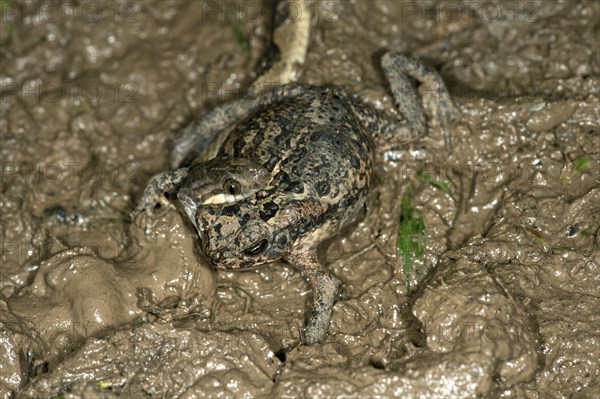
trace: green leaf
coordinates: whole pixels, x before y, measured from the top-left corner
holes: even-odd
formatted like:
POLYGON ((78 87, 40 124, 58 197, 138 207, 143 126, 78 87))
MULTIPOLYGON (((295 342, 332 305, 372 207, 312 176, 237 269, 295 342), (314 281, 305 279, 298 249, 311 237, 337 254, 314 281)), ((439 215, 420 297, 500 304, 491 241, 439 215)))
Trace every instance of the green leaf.
POLYGON ((250 60, 252 55, 251 52, 251 47, 249 41, 241 30, 239 25, 237 21, 233 18, 231 22, 232 31, 236 40, 241 47, 245 55, 246 61, 250 60))
POLYGON ((8 16, 12 8, 13 9, 14 8, 11 0, 0 0, 0 7, 1 11, 0 14, 2 14, 2 22, 5 24, 5 28, 7 35, 10 41, 14 27, 14 23, 12 21, 8 21, 8 16))
POLYGON ((582 157, 575 159, 572 163, 576 171, 576 173, 578 173, 582 171, 588 167, 590 162, 586 157, 582 157))
POLYGON ((403 270, 406 280, 407 295, 410 295, 411 291, 410 283, 413 271, 414 261, 422 259, 424 255, 426 239, 424 222, 422 218, 415 215, 416 211, 410 204, 414 194, 414 188, 410 186, 403 197, 401 203, 402 206, 397 241, 397 255, 402 259, 403 265, 403 270))
POLYGON ((452 197, 451 189, 448 183, 444 181, 435 179, 433 176, 421 170, 417 172, 417 178, 423 182, 431 184, 436 187, 440 189, 449 196, 452 197))

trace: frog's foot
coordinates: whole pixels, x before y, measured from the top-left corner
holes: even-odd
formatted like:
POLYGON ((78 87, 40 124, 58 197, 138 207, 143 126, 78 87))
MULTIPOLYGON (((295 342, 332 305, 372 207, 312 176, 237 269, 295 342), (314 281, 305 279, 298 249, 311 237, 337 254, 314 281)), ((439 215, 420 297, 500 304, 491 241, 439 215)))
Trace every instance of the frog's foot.
POLYGON ((159 173, 150 178, 150 179, 138 205, 132 213, 132 217, 144 211, 150 215, 157 204, 161 204, 162 206, 173 207, 165 198, 165 194, 173 190, 183 182, 188 173, 188 168, 182 168, 176 170, 159 173))
POLYGON ((322 341, 325 337, 331 321, 334 302, 341 282, 335 277, 326 271, 318 261, 314 249, 310 252, 300 251, 291 256, 288 260, 295 267, 300 270, 312 289, 313 295, 313 307, 307 324, 303 333, 303 343, 307 345, 312 345, 322 341))
POLYGON ((382 67, 390 84, 397 106, 405 116, 409 122, 417 117, 410 112, 415 110, 413 107, 405 111, 401 108, 407 104, 402 101, 406 85, 407 75, 416 80, 424 86, 424 91, 422 102, 424 106, 432 116, 431 125, 443 128, 447 143, 450 138, 449 130, 452 120, 459 114, 458 109, 454 106, 447 88, 442 78, 436 70, 416 59, 393 52, 388 52, 382 58, 382 67))
POLYGON ((279 52, 279 59, 263 74, 255 81, 250 89, 250 94, 259 95, 266 92, 271 88, 297 81, 299 75, 298 70, 304 64, 309 42, 311 13, 305 1, 281 0, 275 5, 273 23, 272 42, 279 52))
MULTIPOLYGON (((450 140, 450 124, 458 112, 453 104, 448 91, 442 78, 436 70, 416 59, 393 52, 388 52, 382 58, 381 65, 390 86, 396 106, 405 119, 402 123, 392 122, 367 120, 367 126, 371 128, 373 134, 377 141, 383 143, 382 148, 388 148, 404 142, 412 141, 422 136, 425 132, 425 119, 421 103, 432 116, 431 124, 442 128, 448 145, 450 140), (422 102, 419 98, 414 79, 425 87, 422 102)), ((367 117, 375 118, 367 113, 367 117)))

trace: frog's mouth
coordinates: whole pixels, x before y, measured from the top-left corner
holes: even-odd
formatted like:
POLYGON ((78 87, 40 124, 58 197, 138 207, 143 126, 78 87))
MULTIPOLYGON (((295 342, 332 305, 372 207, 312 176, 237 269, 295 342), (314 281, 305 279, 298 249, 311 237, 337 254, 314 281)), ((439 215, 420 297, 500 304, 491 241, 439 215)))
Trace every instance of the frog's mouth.
POLYGON ((272 261, 268 260, 259 260, 255 262, 241 262, 234 254, 230 253, 231 254, 223 253, 219 258, 221 259, 215 259, 214 257, 210 256, 203 251, 203 255, 215 270, 230 271, 234 272, 255 270, 272 261))
POLYGON ((198 205, 194 200, 183 191, 179 191, 177 194, 177 197, 183 207, 185 212, 189 219, 195 227, 198 232, 198 226, 196 220, 196 212, 198 205))
POLYGON ((177 198, 182 205, 187 216, 194 226, 198 229, 196 218, 197 209, 201 206, 206 205, 215 205, 233 203, 243 200, 248 196, 256 192, 258 190, 251 190, 245 195, 226 194, 221 190, 215 190, 200 197, 199 201, 194 200, 189 194, 187 190, 180 190, 177 194, 177 198))
POLYGON ((264 263, 257 265, 245 266, 241 266, 238 262, 238 264, 231 266, 212 266, 217 270, 234 272, 251 271, 256 270, 264 266, 264 263))

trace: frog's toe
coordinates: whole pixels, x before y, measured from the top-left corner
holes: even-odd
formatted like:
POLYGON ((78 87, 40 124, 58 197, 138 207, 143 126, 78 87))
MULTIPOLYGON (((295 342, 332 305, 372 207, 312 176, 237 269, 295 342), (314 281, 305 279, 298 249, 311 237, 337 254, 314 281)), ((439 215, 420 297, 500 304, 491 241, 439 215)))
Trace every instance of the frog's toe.
POLYGON ((460 116, 460 112, 458 108, 449 100, 442 100, 437 103, 435 107, 435 114, 431 122, 435 125, 442 129, 446 145, 449 147, 451 146, 451 126, 453 121, 457 120, 460 116))
POLYGON ((152 190, 147 189, 139 203, 136 207, 131 214, 132 218, 141 213, 144 213, 151 217, 155 209, 159 207, 169 209, 175 209, 175 205, 174 205, 162 194, 157 193, 152 190))
POLYGON ((450 99, 443 99, 436 104, 436 114, 435 118, 438 122, 441 127, 445 129, 449 128, 452 122, 460 117, 460 112, 450 99))
POLYGON ((148 203, 143 201, 140 201, 140 202, 134 209, 130 214, 130 216, 132 219, 141 213, 145 213, 151 216, 155 207, 156 207, 156 203, 152 203, 152 202, 148 203))
POLYGON ((151 215, 154 208, 158 205, 168 208, 175 208, 175 206, 169 202, 165 196, 165 194, 174 190, 185 178, 189 171, 187 168, 181 168, 176 170, 160 173, 151 177, 143 193, 138 205, 132 213, 132 217, 142 212, 146 212, 147 214, 151 215))

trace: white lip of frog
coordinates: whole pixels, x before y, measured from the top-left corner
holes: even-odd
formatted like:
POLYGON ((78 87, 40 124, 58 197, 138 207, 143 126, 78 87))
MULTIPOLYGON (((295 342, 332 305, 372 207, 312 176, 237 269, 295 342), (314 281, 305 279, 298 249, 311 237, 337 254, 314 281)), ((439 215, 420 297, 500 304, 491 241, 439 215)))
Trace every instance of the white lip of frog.
MULTIPOLYGON (((185 192, 181 190, 178 194, 178 198, 187 209, 188 205, 194 212, 199 206, 208 205, 212 205, 230 203, 238 202, 259 191, 259 188, 254 190, 250 190, 242 194, 231 194, 223 192, 219 192, 209 191, 199 197, 199 201, 195 201, 185 192)), ((209 186, 208 183, 207 185, 198 187, 197 190, 201 192, 206 190, 202 188, 209 186)))

